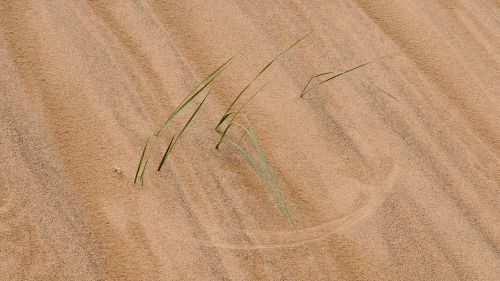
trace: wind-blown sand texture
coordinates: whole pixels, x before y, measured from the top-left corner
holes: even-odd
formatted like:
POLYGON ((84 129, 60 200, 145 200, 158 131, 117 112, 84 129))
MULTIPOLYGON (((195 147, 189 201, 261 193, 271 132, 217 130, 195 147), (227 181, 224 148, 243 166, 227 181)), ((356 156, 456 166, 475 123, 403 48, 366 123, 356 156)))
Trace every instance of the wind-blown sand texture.
MULTIPOLYGON (((490 280, 500 280, 500 3, 494 0, 342 1, 200 1, 117 1, 7 0, 0 3, 0 280, 490 280), (277 61, 251 86, 248 94, 269 83, 245 110, 269 162, 279 176, 286 197, 295 212, 298 230, 294 233, 273 206, 256 174, 235 148, 224 142, 218 150, 214 149, 219 137, 213 128, 235 96, 270 59, 310 30, 312 34, 277 61), (166 145, 201 101, 201 96, 185 109, 155 142, 143 186, 132 184, 144 142, 198 81, 239 50, 240 54, 210 86, 212 92, 159 173, 155 169, 166 145), (342 70, 383 56, 376 62, 352 72, 355 76, 342 76, 300 99, 299 93, 328 48, 330 52, 320 70, 342 70), (397 101, 377 90, 377 86, 395 96, 397 101)), ((238 129, 229 134, 237 140, 238 129)))

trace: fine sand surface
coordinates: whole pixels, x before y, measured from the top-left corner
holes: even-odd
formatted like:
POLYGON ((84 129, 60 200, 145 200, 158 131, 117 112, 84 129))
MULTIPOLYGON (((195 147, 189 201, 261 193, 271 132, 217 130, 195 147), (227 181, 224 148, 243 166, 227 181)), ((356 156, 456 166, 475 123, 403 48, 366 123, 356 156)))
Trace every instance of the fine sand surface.
MULTIPOLYGON (((496 0, 332 1, 291 0, 287 1, 181 1, 114 1, 8 0, 0 2, 0 280, 493 280, 500 280, 500 4, 496 0), (227 141, 215 150, 219 135, 213 128, 232 100, 260 69, 281 51, 310 31, 314 32, 278 60, 250 87, 242 102, 267 81, 265 88, 245 110, 298 224, 295 232, 274 205, 249 163, 227 141), (209 87, 213 91, 181 138, 160 172, 155 169, 173 133, 177 134, 203 97, 197 97, 152 143, 143 186, 133 183, 144 142, 194 85, 240 49, 239 55, 209 87), (374 59, 379 60, 321 86, 302 99, 298 95, 326 51, 331 49, 319 72, 347 69, 374 59)), ((235 128, 228 137, 237 140, 241 133, 235 128)))

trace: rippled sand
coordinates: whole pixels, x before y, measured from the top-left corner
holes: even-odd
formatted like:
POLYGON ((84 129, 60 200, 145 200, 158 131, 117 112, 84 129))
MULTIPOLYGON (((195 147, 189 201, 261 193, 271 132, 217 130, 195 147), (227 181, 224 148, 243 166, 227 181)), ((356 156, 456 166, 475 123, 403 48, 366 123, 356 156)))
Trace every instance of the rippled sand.
MULTIPOLYGON (((489 280, 500 280, 500 4, 494 0, 346 1, 107 1, 13 0, 0 3, 0 280, 489 280), (312 30, 312 34, 278 60, 249 89, 243 100, 265 83, 269 83, 245 111, 277 177, 298 226, 293 232, 270 198, 252 168, 237 151, 225 141, 217 151, 214 147, 219 137, 213 128, 229 104, 254 75, 284 48, 312 30), (201 99, 188 106, 153 144, 143 186, 132 184, 144 142, 194 85, 239 49, 239 55, 210 87, 214 90, 178 143, 161 172, 154 171, 172 135, 177 133, 201 99), (331 50, 320 71, 344 70, 374 59, 379 60, 322 86, 302 99, 298 95, 327 50, 331 50), (392 94, 395 100, 379 90, 392 94)), ((232 130, 228 137, 239 139, 239 130, 232 130)))

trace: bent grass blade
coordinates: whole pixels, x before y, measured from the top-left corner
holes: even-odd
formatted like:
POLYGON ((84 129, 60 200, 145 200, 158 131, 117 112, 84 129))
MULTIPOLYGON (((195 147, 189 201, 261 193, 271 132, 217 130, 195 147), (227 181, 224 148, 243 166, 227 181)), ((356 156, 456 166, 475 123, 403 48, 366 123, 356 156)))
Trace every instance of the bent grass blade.
POLYGON ((216 149, 218 149, 223 140, 232 124, 236 118, 242 111, 263 89, 267 84, 268 83, 266 83, 253 94, 239 109, 238 111, 229 113, 223 118, 224 120, 231 115, 233 116, 229 122, 228 126, 225 129, 222 133, 218 143, 217 142, 216 149))
MULTIPOLYGON (((370 61, 354 67, 336 74, 316 84, 307 90, 302 93, 302 96, 306 93, 321 85, 330 81, 341 76, 360 68, 369 64, 373 63, 375 61, 370 61)), ((329 74, 330 74, 330 72, 326 72, 315 76, 316 77, 323 76, 329 74)))
POLYGON ((230 140, 228 142, 236 148, 245 158, 251 165, 259 177, 261 181, 274 201, 281 214, 285 217, 293 230, 296 234, 297 228, 296 221, 291 212, 285 196, 284 196, 271 168, 258 142, 255 134, 251 128, 248 119, 245 118, 247 122, 247 126, 237 123, 231 123, 243 129, 249 138, 252 145, 256 151, 259 158, 258 162, 252 157, 249 151, 238 144, 230 140))
POLYGON ((305 92, 310 84, 314 78, 318 76, 319 75, 315 75, 315 74, 319 69, 323 63, 328 54, 331 49, 329 49, 322 57, 320 60, 320 62, 315 69, 313 73, 309 79, 301 92, 299 96, 302 97, 305 93, 305 92))
POLYGON ((218 123, 215 128, 216 131, 228 116, 225 116, 229 113, 234 105, 245 92, 259 76, 263 74, 271 65, 283 55, 311 34, 313 32, 309 32, 309 33, 302 37, 298 40, 289 46, 274 58, 261 69, 250 82, 246 85, 229 106, 218 123))

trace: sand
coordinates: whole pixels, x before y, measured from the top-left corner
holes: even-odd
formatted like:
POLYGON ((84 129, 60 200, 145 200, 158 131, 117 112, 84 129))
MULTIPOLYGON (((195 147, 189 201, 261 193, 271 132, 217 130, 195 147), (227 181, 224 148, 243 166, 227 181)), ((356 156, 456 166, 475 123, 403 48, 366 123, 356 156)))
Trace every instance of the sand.
MULTIPOLYGON (((82 1, 34 0, 0 1, 0 280, 500 280, 500 4, 495 0, 345 1, 82 1), (245 111, 298 223, 294 232, 275 206, 250 165, 228 141, 215 150, 219 135, 212 129, 235 96, 271 58, 310 30, 312 34, 273 64, 251 87, 248 94, 269 82, 245 111), (201 99, 195 99, 153 143, 143 185, 132 183, 144 142, 198 81, 238 50, 242 52, 210 87, 213 91, 182 137, 160 172, 154 171, 171 136, 177 133, 201 99), (344 69, 378 58, 376 62, 318 88, 302 99, 299 93, 327 49, 331 49, 321 71, 344 69), (394 100, 376 88, 392 93, 394 100)), ((228 136, 236 140, 240 133, 236 128, 228 136)))

